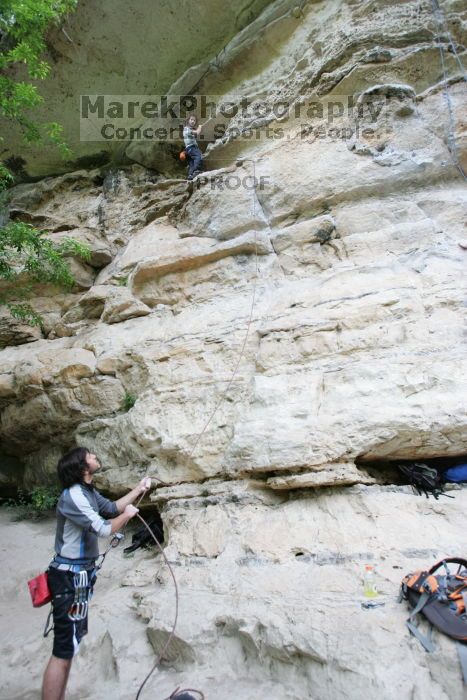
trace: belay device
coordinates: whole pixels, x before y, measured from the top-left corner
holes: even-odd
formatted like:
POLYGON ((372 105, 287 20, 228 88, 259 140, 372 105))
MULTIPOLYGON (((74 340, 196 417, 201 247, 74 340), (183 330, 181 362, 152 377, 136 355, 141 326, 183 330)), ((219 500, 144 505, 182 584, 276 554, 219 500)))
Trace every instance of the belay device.
POLYGON ((428 652, 433 652, 435 648, 430 636, 423 634, 415 624, 415 618, 420 614, 424 615, 431 625, 452 638, 456 640, 458 652, 463 674, 464 683, 467 684, 467 560, 454 557, 445 559, 432 566, 429 570, 416 572, 405 576, 401 584, 399 603, 404 597, 413 609, 406 624, 411 634, 417 638, 428 652), (454 564, 458 567, 453 573, 447 564, 454 564))

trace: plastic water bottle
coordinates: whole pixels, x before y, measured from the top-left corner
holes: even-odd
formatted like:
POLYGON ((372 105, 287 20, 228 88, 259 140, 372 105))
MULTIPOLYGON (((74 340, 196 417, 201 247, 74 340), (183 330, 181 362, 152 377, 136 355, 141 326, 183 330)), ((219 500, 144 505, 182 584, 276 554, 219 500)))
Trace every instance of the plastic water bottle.
POLYGON ((368 598, 372 598, 377 597, 378 593, 376 588, 375 581, 374 570, 372 565, 366 565, 363 583, 363 590, 364 596, 368 598))

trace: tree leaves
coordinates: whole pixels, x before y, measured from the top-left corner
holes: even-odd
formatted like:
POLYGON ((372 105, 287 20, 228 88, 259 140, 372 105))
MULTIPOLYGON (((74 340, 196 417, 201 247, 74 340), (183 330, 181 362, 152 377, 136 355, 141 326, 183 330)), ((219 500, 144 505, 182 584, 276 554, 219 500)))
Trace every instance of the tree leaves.
POLYGON ((52 241, 45 231, 39 231, 29 224, 21 222, 11 222, 0 231, 0 281, 4 280, 0 294, 0 304, 6 304, 13 316, 33 325, 39 324, 41 319, 28 304, 16 300, 25 299, 32 294, 34 284, 51 284, 60 288, 71 290, 75 282, 66 258, 75 257, 88 261, 92 252, 89 247, 73 239, 67 237, 58 242, 52 241))
MULTIPOLYGON (((65 14, 76 8, 77 0, 1 0, 0 13, 0 116, 16 123, 21 128, 24 140, 29 143, 43 141, 44 137, 55 145, 64 157, 71 157, 72 152, 64 140, 62 126, 56 122, 37 124, 27 113, 44 101, 36 86, 24 79, 12 77, 11 66, 24 63, 29 80, 43 80, 49 75, 50 65, 41 57, 46 48, 45 35, 51 24, 61 22, 65 14)), ((38 230, 29 224, 21 222, 10 222, 0 230, 0 304, 6 305, 12 315, 19 320, 34 325, 40 324, 41 318, 25 300, 32 294, 34 284, 46 283, 70 290, 75 282, 66 258, 74 255, 85 260, 90 258, 90 248, 66 237, 57 243, 48 238, 46 232, 38 230)), ((5 190, 14 183, 14 177, 4 163, 0 163, 0 208, 5 202, 5 190)))
MULTIPOLYGON (((45 38, 46 32, 52 24, 59 24, 65 15, 76 8, 78 0, 2 0, 0 8, 0 116, 17 123, 21 129, 26 142, 38 142, 46 138, 54 144, 65 158, 73 154, 64 141, 61 128, 57 123, 36 124, 27 113, 43 101, 35 85, 22 79, 11 77, 10 67, 19 64, 25 64, 28 80, 44 80, 49 74, 51 66, 41 57, 46 49, 45 38)), ((5 174, 6 168, 4 164, 0 168, 0 191, 12 183, 5 174)))

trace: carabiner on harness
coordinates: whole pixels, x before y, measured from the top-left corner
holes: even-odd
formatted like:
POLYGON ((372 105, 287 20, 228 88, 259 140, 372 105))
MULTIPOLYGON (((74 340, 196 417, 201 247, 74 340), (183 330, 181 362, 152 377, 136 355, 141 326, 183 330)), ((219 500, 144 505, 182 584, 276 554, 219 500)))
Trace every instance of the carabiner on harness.
POLYGON ((88 610, 88 603, 91 593, 91 587, 88 578, 88 572, 84 570, 74 575, 74 585, 75 593, 73 602, 68 613, 69 620, 78 621, 86 618, 88 610))
POLYGON ((95 568, 93 572, 93 575, 97 576, 97 574, 102 567, 105 559, 108 553, 112 548, 116 548, 119 544, 124 538, 124 534, 120 532, 116 532, 112 537, 105 551, 99 555, 98 559, 96 562, 95 568))

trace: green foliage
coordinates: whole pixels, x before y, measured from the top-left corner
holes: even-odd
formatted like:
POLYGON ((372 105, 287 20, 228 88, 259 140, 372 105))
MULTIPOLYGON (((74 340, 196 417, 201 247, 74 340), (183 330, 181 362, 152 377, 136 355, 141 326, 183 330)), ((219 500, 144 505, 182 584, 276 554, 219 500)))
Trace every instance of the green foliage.
MULTIPOLYGON (((1 0, 0 11, 0 116, 19 125, 25 141, 31 143, 52 142, 65 159, 73 155, 63 138, 63 127, 56 122, 35 123, 28 113, 44 101, 32 81, 44 80, 49 74, 50 66, 42 57, 47 47, 45 37, 50 25, 58 25, 66 14, 76 8, 78 0, 1 0), (24 64, 24 69, 17 70, 20 64, 24 64)), ((86 260, 90 258, 90 249, 68 238, 56 244, 45 237, 45 232, 37 230, 28 224, 14 221, 0 230, 0 304, 6 304, 13 316, 21 321, 34 325, 40 324, 41 318, 24 300, 31 296, 33 283, 50 283, 59 287, 70 289, 75 283, 65 257, 74 255, 86 260)), ((4 163, 0 163, 0 208, 6 203, 5 190, 14 183, 13 175, 4 163)))
POLYGON ((30 492, 26 492, 18 488, 18 495, 16 499, 9 499, 3 504, 5 508, 11 511, 13 515, 13 520, 17 521, 29 519, 39 519, 47 516, 55 508, 60 494, 60 490, 58 486, 43 485, 33 488, 30 492))
POLYGON ((37 486, 30 493, 30 498, 33 511, 41 513, 50 511, 56 506, 60 493, 60 489, 56 486, 37 486))
POLYGON ((127 286, 128 278, 128 276, 124 276, 117 279, 116 278, 117 285, 123 287, 127 286))
POLYGON ((66 259, 67 256, 75 256, 88 261, 92 252, 89 247, 70 238, 64 238, 59 242, 55 242, 46 237, 46 232, 37 230, 29 224, 21 222, 12 222, 0 230, 0 281, 4 280, 0 294, 0 304, 6 304, 13 316, 21 321, 34 325, 40 324, 41 318, 28 304, 21 300, 27 299, 32 293, 34 283, 48 283, 61 288, 71 289, 75 282, 66 259))
MULTIPOLYGON (((45 137, 56 146, 64 157, 69 157, 73 154, 62 138, 62 127, 56 122, 37 124, 29 116, 28 111, 38 106, 44 100, 30 81, 44 80, 49 75, 50 65, 41 57, 46 48, 45 35, 51 24, 59 24, 65 15, 76 8, 78 0, 1 0, 0 13, 0 116, 17 123, 22 130, 24 139, 30 143, 43 141, 45 137), (25 64, 26 79, 19 79, 12 77, 11 68, 19 64, 25 64)), ((0 168, 0 191, 11 184, 11 175, 3 164, 0 168)))
POLYGON ((12 316, 22 323, 32 326, 41 326, 43 319, 28 303, 7 303, 6 305, 10 312, 11 316, 12 316))
POLYGON ((122 401, 122 407, 125 411, 129 411, 135 404, 137 399, 137 396, 129 392, 126 392, 122 401))
MULTIPOLYGON (((4 164, 0 162, 0 193, 9 186, 13 184, 14 178, 10 171, 6 168, 4 164)), ((0 200, 0 208, 3 202, 0 200)), ((0 136, 0 143, 2 140, 0 136)))

